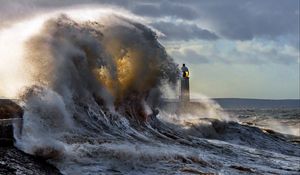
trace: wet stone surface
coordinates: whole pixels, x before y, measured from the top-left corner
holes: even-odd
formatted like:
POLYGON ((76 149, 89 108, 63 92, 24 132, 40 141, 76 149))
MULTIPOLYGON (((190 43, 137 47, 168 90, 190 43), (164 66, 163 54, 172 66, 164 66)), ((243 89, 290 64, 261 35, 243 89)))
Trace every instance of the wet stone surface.
POLYGON ((0 147, 0 174, 7 175, 23 174, 30 175, 56 175, 60 174, 58 170, 53 166, 49 165, 46 161, 29 155, 24 153, 21 151, 13 147, 0 147))
POLYGON ((23 109, 21 107, 11 100, 7 99, 0 99, 0 120, 3 119, 18 118, 22 118, 23 114, 23 109))

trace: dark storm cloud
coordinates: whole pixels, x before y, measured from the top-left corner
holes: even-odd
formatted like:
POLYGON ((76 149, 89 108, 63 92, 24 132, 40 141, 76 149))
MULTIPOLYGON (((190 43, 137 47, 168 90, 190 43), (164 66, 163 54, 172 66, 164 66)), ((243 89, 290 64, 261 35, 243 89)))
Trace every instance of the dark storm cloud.
MULTIPOLYGON (((216 0, 212 1, 206 0, 188 0, 184 1, 178 0, 165 0, 161 1, 155 0, 84 0, 36 0, 17 1, 5 0, 0 0, 0 27, 13 21, 30 15, 36 12, 83 4, 88 4, 111 5, 122 7, 138 15, 155 18, 170 17, 176 19, 181 19, 196 23, 203 20, 208 21, 214 29, 213 32, 229 39, 248 40, 258 37, 272 38, 288 34, 292 34, 298 36, 299 26, 299 0, 247 0, 243 1, 237 0, 216 0)), ((180 26, 174 26, 181 30, 180 26)))
MULTIPOLYGON (((219 0, 211 1, 197 0, 189 1, 191 6, 197 6, 198 18, 200 20, 208 20, 215 28, 216 32, 230 39, 247 40, 257 37, 267 37, 271 38, 292 33, 292 34, 297 35, 299 30, 299 0, 290 0, 286 1, 278 0, 248 0, 244 1, 236 0, 225 0, 227 1, 219 0)), ((174 3, 182 3, 182 1, 171 1, 174 3)))
POLYGON ((205 29, 203 29, 194 24, 177 23, 163 22, 157 22, 150 24, 154 27, 165 34, 167 40, 194 40, 198 39, 211 40, 215 40, 219 38, 216 34, 205 29))
POLYGON ((192 6, 181 4, 171 3, 173 2, 162 1, 161 3, 143 4, 136 5, 132 10, 133 13, 135 13, 139 15, 153 17, 165 17, 165 16, 177 18, 190 20, 197 19, 198 17, 198 15, 196 11, 193 6, 192 6))
POLYGON ((185 1, 177 0, 168 0, 170 1, 165 1, 141 5, 137 5, 131 10, 135 13, 143 16, 154 17, 173 17, 177 19, 182 19, 191 21, 197 23, 197 21, 208 21, 213 27, 215 31, 213 31, 229 39, 240 40, 250 40, 256 37, 262 37, 272 39, 281 36, 291 34, 299 37, 299 0, 290 0, 286 1, 278 0, 247 0, 243 1, 237 0, 216 0, 212 1, 204 0, 189 0, 185 1))

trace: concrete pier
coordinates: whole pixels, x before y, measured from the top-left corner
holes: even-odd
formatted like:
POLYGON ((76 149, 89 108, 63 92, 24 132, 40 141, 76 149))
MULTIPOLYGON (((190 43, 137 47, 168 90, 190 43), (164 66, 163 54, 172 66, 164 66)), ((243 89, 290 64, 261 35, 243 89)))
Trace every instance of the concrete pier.
POLYGON ((14 142, 14 126, 15 128, 15 132, 19 132, 21 131, 22 123, 23 110, 21 107, 11 100, 7 99, 0 99, 0 147, 7 146, 12 146, 14 142))

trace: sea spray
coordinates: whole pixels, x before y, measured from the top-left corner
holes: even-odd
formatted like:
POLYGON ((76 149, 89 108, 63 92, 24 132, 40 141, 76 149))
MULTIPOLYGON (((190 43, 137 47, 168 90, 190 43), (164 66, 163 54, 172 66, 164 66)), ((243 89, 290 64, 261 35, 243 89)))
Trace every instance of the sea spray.
MULTIPOLYGON (((24 61, 28 68, 27 73, 33 85, 23 86, 23 91, 19 97, 25 110, 22 136, 17 139, 17 145, 26 152, 45 157, 57 156, 63 154, 67 143, 72 143, 76 142, 73 137, 83 137, 80 135, 90 135, 90 137, 107 133, 121 135, 128 134, 137 138, 145 139, 143 135, 139 134, 135 129, 124 125, 124 121, 129 120, 132 125, 138 126, 146 122, 149 113, 145 110, 148 106, 157 107, 152 102, 155 98, 159 99, 161 94, 158 87, 165 83, 176 84, 179 70, 177 66, 167 54, 162 46, 157 42, 155 32, 143 25, 119 16, 107 16, 104 21, 108 21, 107 18, 113 19, 113 23, 109 22, 103 24, 99 21, 91 21, 77 22, 66 15, 60 15, 46 21, 41 29, 25 41, 24 61), (129 133, 119 133, 127 127, 129 133), (115 126, 122 127, 120 131, 116 130, 115 126), (44 151, 53 148, 53 151, 44 151)), ((80 142, 89 141, 88 137, 80 142)))

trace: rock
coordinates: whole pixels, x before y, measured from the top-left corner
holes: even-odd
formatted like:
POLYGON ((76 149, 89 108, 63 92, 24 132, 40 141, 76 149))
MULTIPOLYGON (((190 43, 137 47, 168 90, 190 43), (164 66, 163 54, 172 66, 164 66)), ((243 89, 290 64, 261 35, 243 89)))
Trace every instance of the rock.
POLYGON ((250 168, 237 165, 231 165, 230 168, 237 169, 237 170, 251 173, 253 173, 255 172, 251 169, 250 168))
POLYGON ((200 170, 194 168, 188 167, 184 167, 179 170, 185 173, 191 174, 204 175, 215 175, 215 173, 211 173, 207 172, 209 173, 205 172, 201 172, 200 170))
POLYGON ((0 147, 0 174, 10 175, 21 174, 25 174, 52 175, 59 175, 61 174, 58 169, 53 166, 49 164, 44 160, 24 153, 13 147, 0 147))
POLYGON ((3 119, 20 118, 22 118, 23 114, 23 109, 21 107, 11 100, 7 99, 0 99, 0 120, 3 119))

